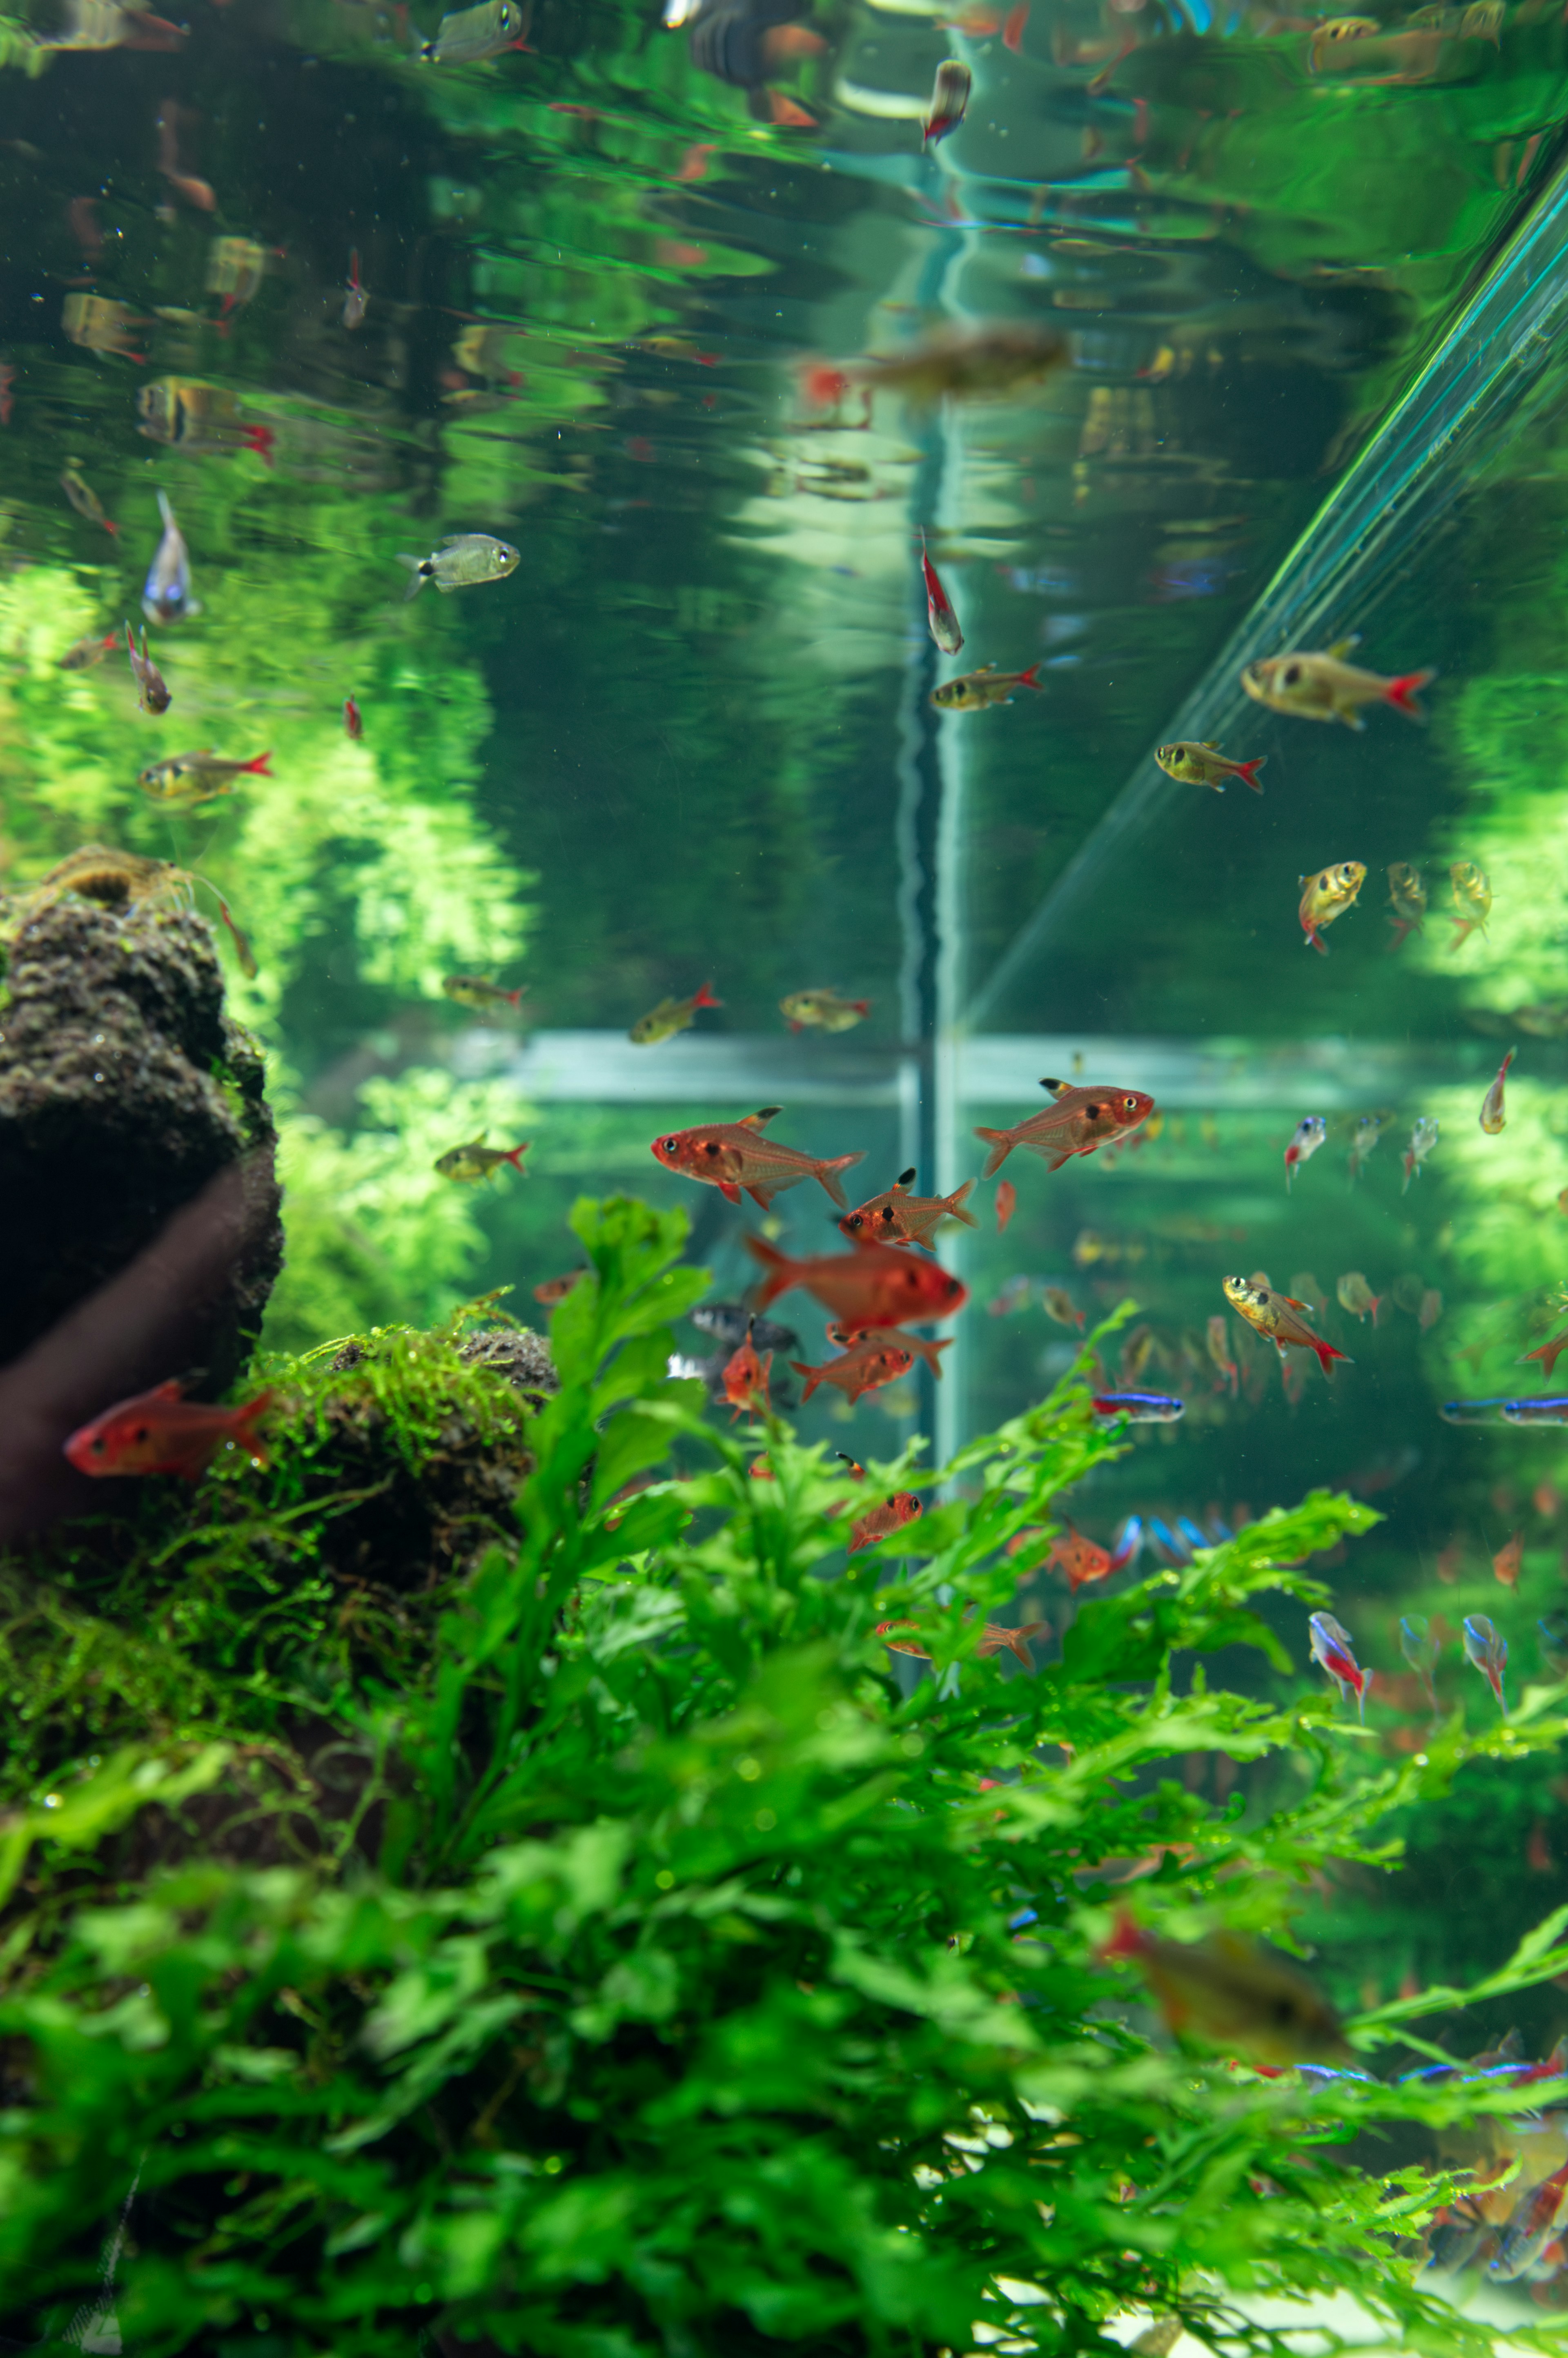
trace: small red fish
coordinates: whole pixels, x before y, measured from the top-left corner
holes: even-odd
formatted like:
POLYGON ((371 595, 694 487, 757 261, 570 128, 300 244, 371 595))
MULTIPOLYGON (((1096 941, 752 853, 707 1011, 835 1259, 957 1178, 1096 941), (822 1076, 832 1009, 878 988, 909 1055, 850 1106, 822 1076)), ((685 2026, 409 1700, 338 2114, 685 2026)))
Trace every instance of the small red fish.
POLYGON ((362 741, 363 731, 362 717, 355 700, 351 695, 345 698, 342 709, 343 723, 348 737, 354 741, 362 741))
POLYGON ((1102 1086, 1076 1086, 1055 1079, 1044 1079, 1041 1086, 1053 1094, 1053 1104, 1006 1131, 977 1127, 975 1133, 990 1147, 983 1176, 992 1176, 1013 1148, 1021 1146, 1051 1159, 1050 1169, 1056 1170, 1074 1155, 1089 1155, 1101 1145, 1127 1138, 1154 1111, 1154 1099, 1142 1091, 1102 1086))
POLYGON ((16 372, 14 364, 0 362, 0 427, 8 427, 12 422, 15 408, 14 391, 16 372))
POLYGON ((913 1167, 901 1174, 891 1189, 850 1211, 837 1226, 855 1244, 876 1241, 892 1245, 917 1245, 929 1249, 928 1237, 944 1217, 950 1217, 972 1228, 979 1225, 963 1207, 976 1183, 968 1180, 949 1195, 921 1198, 907 1192, 915 1174, 913 1167))
MULTIPOLYGON (((1028 1670, 1034 1667, 1027 1648, 1030 1639, 1049 1634, 1049 1623, 1034 1620, 1016 1628, 989 1622, 985 1624, 976 1649, 977 1655, 983 1658, 1007 1650, 1028 1670)), ((886 1636, 892 1630, 917 1628, 914 1622, 903 1619, 878 1624, 874 1634, 884 1638, 890 1650, 899 1651, 927 1661, 932 1659, 928 1650, 915 1640, 886 1636)))
POLYGON ((1492 1558, 1492 1567, 1496 1579, 1506 1587, 1512 1588, 1517 1585, 1522 1560, 1522 1541, 1517 1531, 1492 1558))
POLYGON ((999 1234, 1005 1231, 1016 1208, 1017 1194, 1013 1183, 1004 1179, 999 1183, 995 1201, 996 1227, 999 1234))
POLYGON ((368 305, 368 293, 360 278, 358 249, 351 251, 349 274, 341 317, 341 324, 345 330, 351 332, 362 323, 368 305))
POLYGON ((1023 36, 1030 14, 1028 0, 1022 0, 1022 4, 1012 8, 1006 18, 1002 31, 1003 47, 1014 54, 1022 54, 1023 36))
POLYGON ((928 610, 928 624, 931 637, 941 651, 950 655, 957 654, 964 644, 964 637, 955 611, 927 553, 923 533, 921 561, 928 610))
MULTIPOLYGON (((892 1382, 909 1371, 915 1357, 907 1344, 884 1329, 860 1336, 847 1347, 841 1357, 818 1367, 791 1361, 793 1369, 806 1379, 803 1399, 809 1401, 817 1387, 827 1384, 838 1387, 852 1403, 865 1393, 892 1382)), ((838 1329, 829 1329, 829 1339, 838 1340, 838 1329)))
POLYGON ((942 1376, 940 1354, 952 1347, 952 1336, 933 1340, 916 1336, 901 1327, 869 1327, 860 1330, 858 1336, 835 1322, 827 1328, 827 1340, 842 1350, 847 1350, 857 1340, 892 1344, 925 1363, 939 1380, 942 1376))
POLYGON ((922 1514, 924 1507, 918 1496, 911 1492, 892 1494, 884 1502, 858 1520, 851 1527, 847 1547, 847 1552, 853 1552, 904 1527, 922 1514))
POLYGON ((1105 1579, 1118 1565, 1110 1552, 1079 1533, 1069 1524, 1065 1534, 1054 1539, 1045 1563, 1064 1574, 1073 1594, 1082 1585, 1105 1579))
POLYGON ((741 1414, 766 1414, 769 1404, 769 1384, 773 1352, 761 1357, 755 1349, 750 1324, 745 1340, 736 1349, 722 1371, 723 1396, 733 1412, 732 1422, 741 1414))
POLYGON ((1520 1364, 1538 1359, 1541 1362, 1542 1371, 1547 1380, 1552 1380, 1557 1358, 1564 1350, 1568 1350, 1568 1329, 1533 1349, 1521 1356, 1520 1364))
POLYGON ((968 1301, 968 1289, 936 1260, 923 1259, 894 1247, 871 1243, 844 1255, 791 1259, 762 1238, 747 1235, 744 1244, 768 1271, 758 1303, 760 1311, 794 1286, 802 1285, 830 1311, 850 1336, 872 1326, 894 1327, 953 1315, 968 1301))
POLYGON ((195 1485, 221 1446, 230 1442, 261 1464, 267 1463, 254 1429, 272 1405, 274 1395, 266 1389, 238 1408, 229 1409, 183 1400, 180 1382, 172 1380, 119 1403, 71 1434, 63 1445, 66 1457, 82 1473, 96 1476, 173 1474, 195 1485))
POLYGON ((653 1142, 651 1150, 657 1160, 688 1178, 716 1185, 728 1200, 739 1205, 742 1188, 764 1211, 777 1193, 808 1176, 815 1176, 840 1208, 849 1208, 837 1174, 864 1160, 864 1151, 831 1158, 813 1158, 762 1136, 762 1127, 782 1109, 773 1106, 736 1122, 708 1125, 666 1136, 653 1142))
POLYGON ((698 181, 707 176, 708 166, 708 159, 718 151, 716 143, 697 143, 687 149, 675 176, 677 182, 686 183, 698 181))

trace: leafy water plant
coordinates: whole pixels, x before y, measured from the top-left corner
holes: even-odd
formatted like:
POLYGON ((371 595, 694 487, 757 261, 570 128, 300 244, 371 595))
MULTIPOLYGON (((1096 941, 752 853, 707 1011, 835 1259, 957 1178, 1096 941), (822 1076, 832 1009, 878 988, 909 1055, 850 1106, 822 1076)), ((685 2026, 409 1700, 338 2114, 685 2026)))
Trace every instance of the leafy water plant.
MULTIPOLYGON (((930 1485, 910 1457, 858 1483, 771 1422, 765 1453, 706 1419, 700 1387, 666 1379, 669 1327, 707 1281, 676 1262, 686 1222, 618 1197, 574 1214, 593 1271, 557 1308, 551 1335, 561 1389, 522 1424, 514 1522, 411 1603, 422 1637, 399 1653, 310 1644, 236 1659, 215 1592, 205 1617, 168 1611, 168 1571, 96 1599, 124 1644, 183 1671, 188 1688, 106 1758, 83 1750, 0 1821, 0 2331, 20 2340, 167 2353, 699 2353, 1112 2349, 1111 2320, 1176 2317, 1225 2353, 1293 2347, 1244 2304, 1344 2291, 1411 2347, 1479 2355, 1493 2341, 1414 2282, 1417 2239, 1443 2183, 1413 2164, 1380 2179, 1334 2148, 1380 2124, 1439 2129, 1538 2100, 1506 2084, 1281 2077, 1171 2047, 1103 1949, 1129 1877, 1139 1919, 1178 1941, 1221 1928, 1287 1940, 1300 1882, 1335 1858, 1389 1864, 1378 1822, 1481 1753, 1502 1759, 1561 1739, 1543 1706, 1382 1769, 1360 1768, 1361 1739, 1317 1693, 1274 1704, 1209 1688, 1201 1658, 1242 1644, 1290 1667, 1256 1600, 1328 1601, 1300 1560, 1376 1518, 1322 1492, 1172 1571, 1079 1606, 1057 1659, 1031 1676, 976 1657, 981 1622, 1007 1606, 1058 1494, 1115 1446, 1090 1418, 1085 1361, 1044 1403, 963 1451, 921 1520, 846 1559, 847 1524, 886 1487, 930 1485), (280 1815, 303 1829, 294 1855, 202 1838, 203 1811, 258 1753, 268 1713, 276 1748, 319 1739, 280 1815), (1286 1806, 1216 1805, 1163 1772, 1176 1755, 1303 1764, 1286 1806), (890 1617, 914 1623, 937 1673, 905 1691, 876 1631, 890 1617)), ((319 1360, 266 1474, 229 1468, 207 1486, 254 1509, 249 1579, 308 1579, 274 1551, 283 1495, 337 1414, 319 1360)), ((344 1354, 422 1466, 442 1444, 428 1390, 452 1345, 400 1338, 372 1377, 344 1354)), ((88 1621, 69 1565, 11 1571, 38 1617, 88 1621)), ((1424 2008, 1465 2002, 1448 1991, 1349 2024, 1363 2070, 1424 2008)), ((1559 1918, 1490 1981, 1489 1996, 1564 1970, 1559 1918)), ((465 1417, 512 1450, 519 1414, 471 1368, 465 1417)))

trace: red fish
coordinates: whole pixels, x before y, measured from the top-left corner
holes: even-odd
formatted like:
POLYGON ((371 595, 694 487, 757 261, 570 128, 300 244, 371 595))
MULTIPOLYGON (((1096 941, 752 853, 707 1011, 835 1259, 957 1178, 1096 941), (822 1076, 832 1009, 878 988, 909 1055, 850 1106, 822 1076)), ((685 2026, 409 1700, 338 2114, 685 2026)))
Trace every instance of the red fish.
POLYGON ((266 1389, 238 1408, 229 1409, 183 1400, 179 1381, 173 1380, 116 1404, 94 1421, 75 1431, 64 1444, 64 1455, 82 1473, 96 1476, 173 1474, 195 1485, 220 1447, 231 1442, 264 1466, 266 1461, 254 1429, 273 1403, 273 1393, 266 1389))
POLYGON ((999 1234, 1004 1232, 1010 1222, 1016 1206, 1017 1196, 1015 1185, 1011 1181, 1003 1180, 999 1183, 995 1201, 996 1227, 999 1234))
POLYGON ((1520 1364, 1536 1359, 1541 1362, 1543 1374, 1549 1382, 1552 1378, 1556 1360, 1564 1350, 1568 1350, 1568 1329, 1552 1338, 1521 1357, 1520 1364))
POLYGON ((1066 1533, 1054 1539, 1045 1563, 1064 1574, 1073 1594, 1081 1586, 1108 1577, 1118 1565, 1110 1552, 1079 1533, 1069 1523, 1066 1533))
MULTIPOLYGON (((840 1389, 851 1403, 866 1392, 891 1383, 908 1372, 914 1362, 914 1351, 885 1329, 860 1336, 849 1345, 841 1357, 818 1367, 791 1361, 793 1369, 805 1379, 804 1401, 809 1401, 819 1385, 829 1384, 840 1389)), ((838 1329, 829 1329, 830 1339, 838 1339, 838 1329)))
POLYGON ((955 611, 927 553, 923 533, 921 561, 928 610, 928 622, 931 637, 941 651, 950 655, 957 654, 964 644, 964 637, 955 611))
MULTIPOLYGON (((1049 1623, 1036 1620, 1014 1628, 989 1622, 985 1624, 976 1649, 977 1655, 983 1658, 1007 1650, 1028 1670, 1035 1667, 1026 1647, 1030 1639, 1049 1634, 1049 1623)), ((917 1628, 918 1624, 903 1619, 878 1624, 874 1634, 884 1637, 890 1650, 899 1651, 927 1661, 932 1658, 927 1649, 914 1640, 886 1636, 890 1630, 917 1628)))
POLYGON ((933 1340, 916 1336, 902 1328, 868 1327, 860 1330, 858 1337, 835 1322, 827 1328, 827 1339, 840 1349, 847 1349, 856 1339, 892 1343, 929 1367, 938 1380, 942 1375, 940 1354, 951 1347, 953 1338, 947 1337, 933 1340))
POLYGON ((904 1492, 892 1495, 881 1504, 860 1518, 851 1526, 847 1547, 847 1552, 853 1552, 901 1529, 923 1514, 922 1501, 916 1494, 904 1492))
POLYGON ((351 695, 345 698, 342 709, 343 721, 346 733, 351 741, 358 741, 362 740, 363 732, 362 717, 355 700, 351 695))
POLYGON ((1027 25, 1030 10, 1028 0, 1022 0, 1022 4, 1012 8, 1006 18, 1002 32, 1003 47, 1014 54, 1022 54, 1023 34, 1027 25))
POLYGON ((876 1244, 863 1246, 849 1254, 793 1260, 760 1237, 746 1236, 746 1247, 768 1271, 757 1306, 761 1311, 795 1285, 802 1285, 834 1314, 849 1336, 875 1326, 894 1327, 952 1315, 968 1301, 968 1289, 935 1260, 921 1259, 895 1248, 876 1244))
POLYGON ((1014 1148, 1022 1146, 1050 1159, 1050 1169, 1058 1169, 1074 1155, 1093 1153, 1101 1145, 1128 1137, 1154 1111, 1154 1099, 1144 1092, 1105 1086, 1076 1086, 1048 1077, 1040 1085, 1053 1093, 1054 1103, 1006 1131, 976 1127, 975 1134, 990 1146, 983 1176, 991 1177, 1014 1148))
POLYGON ((764 1211, 775 1195, 807 1176, 815 1176, 840 1208, 849 1208, 837 1174, 864 1160, 863 1151, 834 1158, 813 1158, 763 1138, 761 1130, 782 1109, 767 1108, 737 1122, 706 1125, 654 1141, 651 1151, 661 1163, 691 1179, 717 1185, 729 1202, 739 1204, 742 1188, 764 1211))
POLYGON ((877 1241, 893 1245, 914 1244, 926 1247, 929 1235, 943 1217, 952 1217, 972 1228, 979 1225, 963 1206, 976 1183, 968 1180, 949 1195, 921 1198, 906 1192, 915 1174, 913 1166, 899 1176, 891 1189, 851 1211, 837 1224, 843 1234, 855 1243, 877 1241))
POLYGON ((1492 1558, 1492 1568, 1497 1581, 1511 1589, 1517 1585, 1522 1560, 1522 1543, 1519 1534, 1516 1532, 1492 1558))
POLYGON ((773 1353, 761 1357, 755 1349, 750 1324, 746 1336, 722 1369, 723 1396, 733 1411, 732 1422, 742 1413, 765 1414, 768 1411, 770 1373, 773 1353))

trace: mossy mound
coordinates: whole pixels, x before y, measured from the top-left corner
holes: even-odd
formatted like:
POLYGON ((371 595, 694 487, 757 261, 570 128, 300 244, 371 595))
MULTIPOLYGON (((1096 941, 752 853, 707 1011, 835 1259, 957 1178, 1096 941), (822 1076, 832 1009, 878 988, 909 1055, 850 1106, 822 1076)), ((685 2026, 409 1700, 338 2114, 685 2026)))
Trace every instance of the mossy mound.
POLYGON ((0 1364, 12 1360, 154 1240, 174 1214, 230 1164, 245 1163, 248 1189, 261 1191, 225 1288, 204 1320, 200 1352, 203 1389, 216 1395, 229 1385, 253 1347, 284 1249, 272 1156, 276 1134, 264 1093, 264 1063, 254 1041, 224 1015, 222 975, 205 920, 152 899, 111 908, 70 891, 29 914, 8 943, 8 1001, 0 1019, 0 1364))

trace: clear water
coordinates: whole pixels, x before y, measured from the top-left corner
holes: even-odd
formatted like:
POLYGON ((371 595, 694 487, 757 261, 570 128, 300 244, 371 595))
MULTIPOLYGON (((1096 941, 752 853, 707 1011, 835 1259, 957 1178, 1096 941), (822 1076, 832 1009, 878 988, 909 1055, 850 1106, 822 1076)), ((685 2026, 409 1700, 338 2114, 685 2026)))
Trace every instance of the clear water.
MULTIPOLYGON (((574 1261, 571 1200, 621 1187, 688 1205, 722 1296, 750 1282, 745 1216, 654 1163, 648 1141, 670 1128, 780 1104, 779 1136, 816 1154, 862 1150, 868 1195, 906 1166, 946 1191, 979 1170, 973 1127, 1022 1119, 1048 1073, 1148 1087, 1163 1112, 1158 1136, 1054 1173, 1019 1154, 1012 1226, 946 1232, 941 1248, 974 1290, 944 1375, 805 1411, 805 1427, 868 1459, 925 1432, 937 1450, 1015 1412, 1068 1363, 1075 1337, 1041 1307, 1056 1284, 1092 1319, 1130 1293, 1152 1341, 1142 1377, 1188 1402, 1078 1501, 1083 1528, 1104 1540, 1128 1513, 1232 1521, 1322 1483, 1350 1483, 1389 1519, 1331 1580, 1405 1746, 1422 1725, 1393 1634, 1400 1609, 1445 1616, 1444 1689, 1491 1708, 1454 1644, 1464 1613, 1492 1612, 1530 1677, 1564 1536, 1554 1437, 1444 1425, 1443 1400, 1543 1387, 1518 1355, 1552 1332, 1564 1169, 1560 326, 1564 27, 1539 0, 1335 41, 1301 17, 1187 0, 800 9, 750 91, 718 79, 643 0, 534 0, 522 49, 472 65, 421 62, 437 14, 323 0, 204 0, 130 47, 46 49, 69 21, 44 1, 5 27, 0 90, 0 791, 7 885, 25 885, 88 838, 179 861, 222 889, 256 956, 231 994, 265 1044, 283 1129, 289 1259, 266 1340, 293 1349, 506 1286, 515 1309, 574 1261), (812 406, 805 372, 1000 320, 1060 330, 1071 365, 1000 399, 812 406), (1424 732, 1380 709, 1360 735, 1265 713, 1238 693, 1242 661, 1357 631, 1376 669, 1440 668, 1424 732), (173 708, 139 713, 124 654, 65 674, 61 653, 139 614, 164 492, 189 543, 198 616, 150 628, 173 708), (1227 1325, 1236 1397, 1206 1350, 1223 1274, 1323 1295, 1322 1332, 1355 1357, 1329 1380, 1227 1325), (173 817, 137 788, 145 765, 198 746, 273 763, 225 799, 173 817), (472 532, 516 545, 511 578, 406 602, 400 556, 472 532), (1261 798, 1172 784, 1150 752, 1177 735, 1268 758, 1261 798), (1346 858, 1370 871, 1325 960, 1303 953, 1297 877, 1346 858), (1040 667, 1040 692, 970 716, 932 709, 937 680, 980 663, 1040 667), (1446 868, 1468 859, 1492 879, 1490 934, 1449 952, 1446 868), (858 1029, 792 1036, 780 998, 826 985, 872 1003, 858 1029), (481 1131, 529 1155, 479 1191, 439 1178, 435 1157, 481 1131), (1390 955, 1384 871, 1407 860, 1428 882, 1427 930, 1390 955), (919 123, 944 57, 974 71, 963 127, 923 153, 919 123), (724 1005, 659 1046, 630 1043, 635 1019, 708 981, 724 1005), (963 622, 963 658, 940 658, 925 625, 922 531, 963 622), (526 987, 520 1013, 474 1014, 441 993, 453 972, 526 987), (1325 1115, 1329 1141, 1286 1194, 1281 1150, 1303 1114, 1325 1115), (178 386, 195 425, 178 444, 146 432, 148 389, 178 386), (1505 1134, 1478 1131, 1481 1093, 1517 1038, 1505 1134), (1406 1194, 1399 1160, 1418 1115, 1443 1141, 1406 1194), (1389 1300, 1374 1329, 1335 1300, 1352 1270, 1389 1300), (1390 1117, 1358 1185, 1346 1171, 1355 1121, 1390 1117), (119 530, 72 510, 59 479, 74 467, 119 530), (1489 1563, 1515 1529, 1526 1543, 1517 1591, 1489 1563), (1023 1276, 1028 1306, 987 1313, 1023 1276)), ((1476 1828, 1433 1827, 1390 1931, 1357 1898, 1370 1981, 1453 1961, 1446 1877, 1476 1828)), ((831 1246, 830 1206, 810 1184, 779 1198, 769 1227, 788 1250, 831 1246)), ((1558 1804, 1515 1781, 1506 1837, 1519 1860, 1558 1804)), ((1521 1865, 1498 1903, 1525 1921, 1543 1897, 1521 1865)), ((822 1356, 819 1313, 791 1309, 806 1359, 822 1356)))

